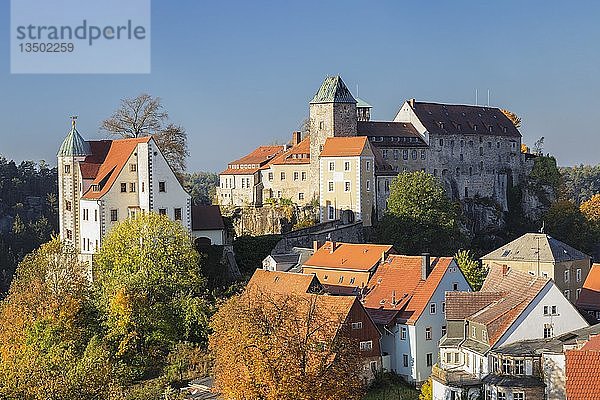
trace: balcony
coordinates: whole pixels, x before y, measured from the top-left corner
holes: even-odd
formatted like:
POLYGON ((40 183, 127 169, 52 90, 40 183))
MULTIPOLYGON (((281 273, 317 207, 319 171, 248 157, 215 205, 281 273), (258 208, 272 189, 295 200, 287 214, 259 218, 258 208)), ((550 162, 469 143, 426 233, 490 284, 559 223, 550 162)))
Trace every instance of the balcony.
POLYGON ((459 387, 466 387, 477 386, 482 384, 481 379, 477 375, 473 375, 466 372, 462 370, 448 370, 440 368, 437 364, 432 367, 432 377, 438 381, 446 386, 459 387))

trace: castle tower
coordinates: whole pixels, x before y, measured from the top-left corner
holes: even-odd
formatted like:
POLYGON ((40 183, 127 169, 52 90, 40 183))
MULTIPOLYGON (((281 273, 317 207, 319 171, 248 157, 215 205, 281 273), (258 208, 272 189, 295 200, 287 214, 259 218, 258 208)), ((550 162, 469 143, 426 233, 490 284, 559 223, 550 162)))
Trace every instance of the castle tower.
POLYGON ((90 154, 90 148, 89 143, 84 140, 76 128, 76 122, 77 116, 72 116, 72 128, 62 143, 57 154, 58 159, 59 211, 60 239, 73 245, 76 249, 80 248, 79 202, 82 188, 82 182, 80 174, 79 162, 83 161, 86 156, 90 154))
POLYGON ((310 111, 310 192, 313 196, 318 198, 319 184, 319 156, 325 142, 326 138, 337 136, 357 136, 357 111, 356 106, 357 102, 342 80, 340 76, 329 76, 324 81, 309 105, 310 111))

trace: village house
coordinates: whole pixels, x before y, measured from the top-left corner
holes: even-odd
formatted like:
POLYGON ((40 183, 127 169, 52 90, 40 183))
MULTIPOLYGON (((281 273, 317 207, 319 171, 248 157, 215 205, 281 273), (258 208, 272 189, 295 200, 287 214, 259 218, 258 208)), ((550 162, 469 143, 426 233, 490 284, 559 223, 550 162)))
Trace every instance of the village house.
POLYGON ((314 250, 311 248, 305 248, 293 247, 288 253, 273 253, 265 257, 262 262, 263 269, 271 271, 296 272, 301 272, 303 264, 314 254, 314 250))
POLYGON ((207 245, 224 245, 227 240, 226 236, 227 234, 222 216, 220 211, 220 207, 216 205, 193 205, 191 209, 192 213, 192 231, 193 235, 196 239, 196 243, 207 245))
POLYGON ((551 278, 567 299, 573 303, 579 298, 584 282, 590 270, 591 262, 591 257, 576 249, 544 233, 526 233, 520 237, 493 251, 481 258, 483 266, 488 267, 492 265, 506 265, 513 269, 521 271, 536 276, 551 278))
POLYGON ((600 322, 600 264, 593 264, 591 269, 585 280, 579 296, 576 302, 577 308, 593 322, 600 322))
POLYGON ((91 261, 92 256, 101 246, 104 235, 117 223, 142 212, 156 212, 179 222, 192 233, 191 197, 183 188, 158 147, 152 136, 127 139, 91 141, 85 141, 77 130, 75 117, 72 121, 72 128, 62 143, 58 152, 59 218, 61 240, 74 245, 84 260, 91 261))
MULTIPOLYGON (((521 152, 521 134, 500 109, 493 107, 422 102, 412 99, 404 102, 392 121, 371 121, 372 106, 362 100, 355 98, 339 76, 331 76, 326 78, 309 104, 309 136, 302 138, 295 132, 292 147, 302 144, 299 154, 290 153, 285 163, 266 165, 268 161, 247 163, 252 170, 246 174, 254 174, 261 170, 253 180, 246 178, 245 191, 239 191, 242 180, 233 178, 236 172, 231 167, 240 164, 238 160, 222 173, 218 197, 219 204, 240 206, 245 204, 261 205, 269 198, 281 196, 301 205, 318 199, 321 222, 340 217, 341 207, 335 207, 337 202, 356 215, 355 219, 367 225, 372 224, 371 215, 380 217, 385 210, 391 181, 400 172, 421 170, 438 177, 452 199, 490 198, 506 211, 508 190, 522 181, 526 173, 526 158, 521 152), (326 144, 332 138, 367 138, 370 146, 362 146, 362 152, 348 155, 340 145, 326 144), (262 184, 263 198, 248 195, 250 188, 262 184), (290 179, 296 172, 302 185, 297 185, 290 179)), ((273 150, 278 154, 287 148, 273 150)), ((359 139, 354 139, 351 143, 361 143, 359 139)))
MULTIPOLYGON (((455 399, 464 393, 479 393, 484 383, 482 379, 496 369, 489 353, 501 347, 521 340, 551 338, 589 325, 565 297, 559 288, 548 278, 523 272, 509 267, 492 264, 481 291, 472 293, 462 292, 446 292, 446 303, 447 332, 440 342, 440 352, 439 365, 433 368, 432 374, 433 400, 455 399)), ((513 399, 524 398, 525 392, 513 392, 513 399)))
POLYGON ((375 272, 380 263, 382 263, 393 250, 392 245, 365 244, 356 244, 327 241, 321 247, 316 248, 314 254, 302 265, 302 273, 307 274, 314 274, 330 294, 349 294, 358 295, 367 285, 370 278, 375 272))
POLYGON ((257 269, 248 283, 245 293, 251 293, 255 291, 259 293, 268 293, 286 296, 311 296, 316 307, 321 307, 331 313, 332 317, 340 318, 341 323, 337 333, 355 341, 362 360, 362 375, 368 383, 375 378, 375 374, 381 370, 382 366, 380 342, 381 334, 361 303, 356 296, 333 296, 325 293, 316 275, 273 271, 257 269))
POLYGON ((449 291, 470 291, 471 289, 455 260, 451 257, 409 256, 391 254, 386 257, 385 262, 381 263, 369 281, 363 299, 363 303, 368 312, 379 328, 382 335, 381 345, 384 356, 384 368, 398 374, 410 382, 418 384, 430 377, 432 367, 438 360, 438 342, 446 334, 445 301, 445 293, 449 291))

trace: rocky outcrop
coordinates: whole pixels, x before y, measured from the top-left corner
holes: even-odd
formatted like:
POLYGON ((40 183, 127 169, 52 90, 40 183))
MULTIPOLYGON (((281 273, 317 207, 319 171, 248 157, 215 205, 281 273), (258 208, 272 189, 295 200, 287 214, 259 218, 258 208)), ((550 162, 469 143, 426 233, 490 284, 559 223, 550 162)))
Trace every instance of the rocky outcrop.
POLYGON ((318 220, 315 208, 311 206, 300 207, 293 205, 266 205, 261 207, 248 207, 222 208, 221 212, 231 223, 232 228, 236 236, 250 235, 257 236, 271 234, 281 234, 289 232, 300 224, 318 220))

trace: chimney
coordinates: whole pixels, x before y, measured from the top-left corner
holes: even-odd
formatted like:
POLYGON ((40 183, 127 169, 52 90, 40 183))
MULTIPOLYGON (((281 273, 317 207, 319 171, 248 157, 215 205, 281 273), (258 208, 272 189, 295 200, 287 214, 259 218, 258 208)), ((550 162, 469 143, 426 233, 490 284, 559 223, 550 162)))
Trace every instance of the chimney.
POLYGON ((410 98, 412 99, 409 99, 409 105, 412 107, 410 108, 414 108, 415 99, 414 98, 410 98))
POLYGON ((314 240, 313 243, 313 251, 316 252, 319 248, 319 244, 317 240, 314 240))
POLYGON ((429 253, 422 253, 421 260, 421 278, 422 280, 426 280, 431 271, 431 257, 429 253))
POLYGON ((507 276, 508 272, 510 268, 505 264, 503 265, 502 266, 502 274, 503 276, 507 276))
POLYGON ((292 146, 296 146, 297 145, 301 142, 302 138, 302 133, 299 131, 294 131, 292 134, 292 143, 291 141, 292 146))
POLYGON ((382 251, 381 256, 381 264, 385 263, 386 255, 385 251, 382 251))

